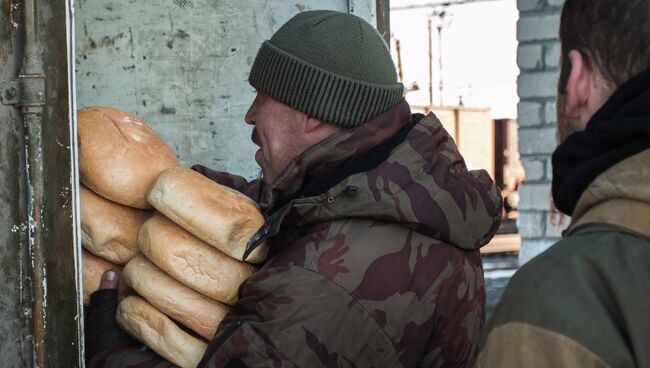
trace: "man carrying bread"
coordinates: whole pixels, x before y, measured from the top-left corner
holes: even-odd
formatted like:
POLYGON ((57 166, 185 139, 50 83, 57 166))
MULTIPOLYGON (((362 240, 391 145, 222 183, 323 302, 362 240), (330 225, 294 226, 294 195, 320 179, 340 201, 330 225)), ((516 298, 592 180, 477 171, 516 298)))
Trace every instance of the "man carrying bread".
MULTIPOLYGON (((485 171, 468 171, 455 144, 434 115, 412 115, 386 44, 373 27, 356 16, 332 11, 304 11, 291 19, 260 47, 248 80, 258 93, 246 115, 244 121, 254 127, 252 141, 260 147, 255 156, 263 172, 263 179, 249 183, 241 178, 197 166, 193 169, 258 201, 267 221, 248 242, 247 254, 263 243, 269 245, 270 259, 239 288, 239 299, 213 336, 199 367, 365 367, 468 366, 473 364, 484 323, 484 291, 480 247, 488 243, 499 225, 502 201, 496 186, 485 171)), ((90 366, 166 367, 170 364, 120 335, 111 319, 115 301, 101 291, 93 296, 104 301, 91 303, 89 334, 90 366), (99 323, 102 331, 92 330, 99 323)), ((116 282, 105 277, 105 289, 111 289, 116 282)))

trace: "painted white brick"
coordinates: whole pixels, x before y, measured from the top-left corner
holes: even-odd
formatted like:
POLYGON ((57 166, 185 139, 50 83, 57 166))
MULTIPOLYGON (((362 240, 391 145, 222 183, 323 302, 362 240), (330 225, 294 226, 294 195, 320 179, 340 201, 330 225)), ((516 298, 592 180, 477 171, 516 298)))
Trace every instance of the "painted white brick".
POLYGON ((541 114, 542 104, 535 102, 520 102, 518 105, 518 122, 520 126, 531 126, 540 125, 542 122, 541 118, 541 114))
POLYGON ((538 0, 518 0, 517 3, 517 7, 520 12, 529 11, 537 9, 540 9, 543 5, 542 1, 538 0))
POLYGON ((555 127, 550 127, 548 128, 536 128, 519 129, 519 146, 521 155, 542 154, 551 154, 554 150, 557 144, 556 133, 555 127))
POLYGON ((551 239, 535 240, 524 239, 522 242, 522 246, 519 255, 519 265, 521 266, 527 262, 553 245, 556 241, 555 239, 551 239))
POLYGON ((563 214, 557 210, 546 213, 546 228, 545 237, 550 238, 562 238, 562 232, 569 226, 571 219, 570 217, 563 214))
POLYGON ((545 104, 544 121, 549 124, 556 124, 557 122, 557 112, 556 103, 557 102, 553 101, 552 102, 548 102, 545 104))
POLYGON ((551 184, 528 184, 524 183, 519 189, 519 193, 520 199, 518 208, 523 211, 528 210, 533 210, 546 211, 550 210, 551 201, 550 194, 551 184))
POLYGON ((544 50, 544 65, 549 68, 555 68, 559 66, 559 62, 561 51, 560 42, 556 42, 546 46, 544 50))
POLYGON ((551 97, 555 97, 557 92, 557 85, 558 73, 553 71, 554 72, 533 72, 520 74, 518 81, 518 90, 520 98, 551 97))
POLYGON ((544 161, 537 159, 530 159, 524 158, 522 161, 525 171, 525 176, 526 180, 531 181, 538 181, 544 178, 546 172, 545 165, 544 161))
POLYGON ((519 134, 519 144, 522 161, 526 171, 526 183, 520 187, 520 197, 518 226, 523 239, 519 259, 522 264, 544 251, 558 240, 569 219, 552 210, 551 189, 552 172, 551 155, 557 144, 555 126, 557 122, 555 102, 560 55, 561 51, 558 37, 560 14, 559 8, 565 0, 518 0, 517 4, 521 14, 517 28, 517 37, 520 44, 518 51, 518 64, 521 70, 518 82, 518 93, 522 101, 518 106, 519 134), (541 47, 541 66, 539 53, 541 47))
POLYGON ((519 19, 517 29, 517 37, 519 41, 527 41, 542 40, 557 39, 559 31, 559 21, 560 19, 559 14, 550 14, 552 15, 532 16, 524 16, 519 19))
POLYGON ((542 54, 543 56, 543 46, 539 44, 535 45, 525 45, 518 47, 517 54, 517 62, 520 69, 534 69, 541 68, 543 65, 542 54))
POLYGON ((535 238, 539 238, 543 237, 545 232, 544 227, 544 218, 541 212, 521 212, 520 210, 519 217, 517 220, 517 226, 520 234, 522 238, 526 239, 535 238))

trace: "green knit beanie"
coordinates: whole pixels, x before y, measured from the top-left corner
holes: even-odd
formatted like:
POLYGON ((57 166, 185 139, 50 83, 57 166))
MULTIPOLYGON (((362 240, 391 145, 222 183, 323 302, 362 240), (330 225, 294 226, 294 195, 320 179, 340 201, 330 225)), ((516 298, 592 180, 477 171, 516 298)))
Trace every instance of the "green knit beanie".
POLYGON ((249 76, 249 82, 253 87, 277 100, 314 118, 348 128, 356 127, 391 108, 403 100, 403 85, 398 82, 394 65, 387 45, 376 29, 358 16, 333 11, 319 10, 299 13, 282 26, 271 38, 263 43, 257 55, 249 76))

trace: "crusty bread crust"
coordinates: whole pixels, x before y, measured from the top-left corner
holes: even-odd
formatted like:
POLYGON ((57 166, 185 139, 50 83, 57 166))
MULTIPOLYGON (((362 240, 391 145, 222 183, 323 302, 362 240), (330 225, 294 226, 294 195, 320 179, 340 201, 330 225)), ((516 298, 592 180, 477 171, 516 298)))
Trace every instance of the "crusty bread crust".
POLYGON ((138 255, 125 266, 123 276, 127 284, 136 292, 163 313, 192 330, 207 340, 212 338, 217 328, 229 310, 227 306, 217 301, 211 299, 195 291, 168 275, 142 255, 138 255))
POLYGON ((119 326, 129 334, 140 341, 165 359, 183 368, 193 368, 197 366, 207 347, 207 343, 201 339, 192 336, 185 332, 168 317, 158 310, 140 296, 129 296, 120 302, 117 309, 116 319, 119 326))
POLYGON ((88 107, 77 111, 79 152, 79 169, 81 182, 93 191, 105 198, 124 205, 144 209, 152 208, 145 198, 159 173, 170 167, 179 165, 174 152, 146 123, 127 113, 110 107, 88 107))
MULTIPOLYGON (((256 203, 244 195, 230 188, 223 186, 188 168, 174 167, 164 171, 159 175, 148 196, 150 204, 170 219, 194 235, 233 258, 241 260, 249 239, 255 234, 264 223, 264 219, 256 203)), ((245 261, 257 263, 264 261, 267 255, 267 247, 264 245, 257 248, 245 261)))
POLYGON ((116 264, 124 265, 138 253, 137 238, 140 227, 153 213, 152 211, 145 211, 121 205, 110 201, 98 195, 81 185, 80 190, 81 238, 82 245, 92 253, 116 264))
POLYGON ((161 214, 156 214, 147 221, 141 228, 138 239, 138 245, 141 252, 152 262, 172 277, 200 293, 220 302, 232 305, 237 299, 237 291, 242 282, 252 274, 255 268, 250 264, 233 259, 189 233, 161 214))

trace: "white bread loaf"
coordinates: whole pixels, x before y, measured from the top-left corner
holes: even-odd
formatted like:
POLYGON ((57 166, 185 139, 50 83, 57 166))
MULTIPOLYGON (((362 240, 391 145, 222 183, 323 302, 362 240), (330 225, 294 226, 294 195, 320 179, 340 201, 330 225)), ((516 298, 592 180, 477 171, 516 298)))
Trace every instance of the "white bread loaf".
MULTIPOLYGON (((241 260, 248 241, 264 223, 264 219, 256 203, 244 195, 230 188, 220 185, 200 174, 188 168, 175 167, 166 170, 160 174, 148 195, 148 199, 152 206, 189 232, 233 258, 241 260)), ((267 255, 267 245, 261 245, 253 251, 246 261, 256 263, 263 262, 267 255)))
POLYGON ((146 199, 147 194, 159 173, 167 168, 178 165, 178 161, 173 151, 148 125, 134 116, 116 109, 107 107, 88 107, 78 111, 79 170, 81 182, 93 191, 105 198, 124 205, 144 209, 151 208, 146 199))
POLYGON ((124 265, 138 253, 137 238, 139 230, 143 223, 151 216, 153 212, 141 210, 121 205, 110 201, 98 195, 81 185, 80 189, 81 239, 82 245, 88 250, 98 256, 117 264, 124 265))
MULTIPOLYGON (((82 281, 84 300, 84 305, 88 305, 90 300, 90 295, 99 289, 102 276, 105 272, 112 269, 118 273, 118 276, 122 271, 122 267, 111 263, 103 259, 96 256, 84 249, 82 249, 82 281)), ((122 277, 118 277, 118 300, 122 299, 130 294, 128 287, 122 277)))
POLYGON ((147 346, 165 359, 183 368, 193 368, 197 366, 206 350, 208 344, 201 339, 190 335, 177 326, 171 319, 158 310, 145 300, 137 296, 129 296, 120 302, 117 309, 116 318, 118 325, 129 334, 147 346))
POLYGON ((193 289, 215 300, 231 305, 237 300, 237 291, 242 282, 254 272, 254 267, 246 262, 241 262, 227 256, 215 248, 205 243, 160 214, 156 214, 147 221, 141 228, 138 239, 138 245, 140 250, 147 258, 172 277, 193 289))
POLYGON ((142 255, 137 255, 124 267, 123 277, 128 285, 136 292, 163 313, 192 330, 205 339, 210 340, 229 309, 226 305, 211 299, 193 290, 165 273, 142 255))

